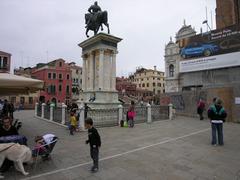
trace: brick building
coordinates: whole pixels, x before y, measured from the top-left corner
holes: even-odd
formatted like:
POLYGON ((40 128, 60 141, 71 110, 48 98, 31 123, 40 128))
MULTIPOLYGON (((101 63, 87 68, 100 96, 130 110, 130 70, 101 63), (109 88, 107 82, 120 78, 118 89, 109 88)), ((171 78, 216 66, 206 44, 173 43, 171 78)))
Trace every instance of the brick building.
POLYGON ((146 89, 137 88, 137 85, 129 80, 128 78, 120 77, 122 78, 118 77, 116 79, 116 90, 117 90, 119 95, 119 99, 125 103, 130 104, 131 101, 135 101, 136 103, 141 101, 148 102, 152 100, 153 98, 153 92, 146 89))
POLYGON ((40 91, 40 94, 39 101, 47 103, 52 101, 56 103, 63 103, 68 104, 71 102, 72 92, 72 80, 70 68, 68 64, 62 59, 58 59, 45 64, 43 63, 36 64, 38 65, 32 70, 32 77, 38 79, 42 80, 45 82, 45 86, 43 91, 40 91))
POLYGON ((0 73, 8 73, 10 72, 11 62, 11 54, 10 54, 6 52, 0 51, 0 73))
POLYGON ((136 96, 136 88, 137 88, 136 84, 134 84, 130 82, 129 81, 127 78, 121 77, 122 78, 118 77, 116 79, 116 89, 119 93, 120 94, 124 94, 134 96, 136 96))
POLYGON ((216 21, 217 29, 219 29, 227 27, 235 24, 239 24, 240 22, 240 0, 216 0, 216 7, 217 5, 216 12, 216 21))

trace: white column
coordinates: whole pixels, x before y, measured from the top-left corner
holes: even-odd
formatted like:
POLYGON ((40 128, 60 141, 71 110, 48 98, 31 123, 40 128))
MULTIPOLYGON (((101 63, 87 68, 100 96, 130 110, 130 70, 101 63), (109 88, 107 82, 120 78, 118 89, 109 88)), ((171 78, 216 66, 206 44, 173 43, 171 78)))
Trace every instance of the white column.
POLYGON ((88 59, 89 64, 88 69, 89 67, 88 71, 89 69, 89 89, 92 90, 93 90, 93 79, 94 81, 93 76, 93 55, 91 52, 90 57, 89 61, 88 59))
POLYGON ((83 131, 85 131, 85 123, 84 120, 85 122, 84 115, 84 109, 85 111, 84 107, 84 103, 81 103, 79 110, 80 110, 79 126, 79 129, 83 131))
POLYGON ((37 116, 38 109, 38 105, 40 104, 36 103, 35 104, 35 116, 37 116))
POLYGON ((169 104, 169 120, 172 120, 173 118, 173 104, 169 104))
POLYGON ((104 72, 103 74, 104 70, 104 49, 100 49, 99 62, 99 89, 103 90, 104 88, 104 80, 103 82, 104 76, 104 72))
POLYGON ((120 127, 121 121, 122 119, 123 121, 123 106, 121 105, 118 106, 119 113, 118 118, 119 116, 118 123, 120 127))
POLYGON ((151 109, 151 105, 149 104, 147 104, 147 123, 151 123, 152 121, 151 109))
POLYGON ((87 74, 86 69, 86 59, 83 55, 83 60, 82 75, 82 90, 85 91, 86 89, 86 78, 87 74))
POLYGON ((55 105, 53 104, 51 104, 50 107, 50 121, 53 121, 53 110, 55 105))
POLYGON ((112 84, 111 82, 112 85, 111 90, 115 91, 116 89, 116 56, 117 52, 113 52, 112 59, 112 74, 111 78, 112 84))
POLYGON ((65 124, 65 111, 67 106, 63 103, 62 104, 62 119, 61 124, 65 124))
POLYGON ((44 112, 46 111, 44 111, 46 104, 44 103, 42 103, 42 107, 41 112, 42 110, 41 117, 42 118, 44 118, 44 112))

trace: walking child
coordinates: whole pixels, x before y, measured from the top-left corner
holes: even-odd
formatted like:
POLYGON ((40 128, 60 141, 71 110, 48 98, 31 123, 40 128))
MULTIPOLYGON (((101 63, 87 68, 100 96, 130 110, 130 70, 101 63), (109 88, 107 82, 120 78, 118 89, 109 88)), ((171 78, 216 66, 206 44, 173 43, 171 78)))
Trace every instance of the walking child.
POLYGON ((77 123, 76 117, 74 112, 71 112, 70 117, 70 135, 74 135, 73 132, 76 131, 77 123))
POLYGON ((90 144, 90 154, 93 161, 93 165, 91 169, 92 172, 97 172, 99 167, 98 165, 99 159, 99 149, 101 146, 101 139, 99 134, 96 128, 93 127, 93 122, 92 118, 86 118, 85 123, 85 128, 88 129, 88 140, 86 140, 86 144, 90 144))

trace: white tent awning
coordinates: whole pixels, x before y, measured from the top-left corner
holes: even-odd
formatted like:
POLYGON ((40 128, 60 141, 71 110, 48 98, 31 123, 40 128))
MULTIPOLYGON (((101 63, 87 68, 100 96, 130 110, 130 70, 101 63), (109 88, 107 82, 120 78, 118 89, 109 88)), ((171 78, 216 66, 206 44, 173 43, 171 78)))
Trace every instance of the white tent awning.
POLYGON ((39 90, 43 89, 44 83, 43 81, 30 78, 28 78, 11 74, 5 73, 0 73, 0 95, 4 95, 19 94, 26 94, 35 92, 39 90))

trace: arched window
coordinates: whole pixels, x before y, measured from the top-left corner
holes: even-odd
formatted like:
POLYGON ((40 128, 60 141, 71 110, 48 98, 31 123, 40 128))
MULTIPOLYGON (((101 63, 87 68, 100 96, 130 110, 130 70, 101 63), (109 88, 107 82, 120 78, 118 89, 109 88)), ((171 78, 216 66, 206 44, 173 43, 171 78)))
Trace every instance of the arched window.
POLYGON ((169 77, 174 77, 174 65, 171 64, 169 67, 169 77))

